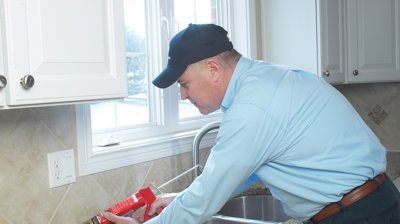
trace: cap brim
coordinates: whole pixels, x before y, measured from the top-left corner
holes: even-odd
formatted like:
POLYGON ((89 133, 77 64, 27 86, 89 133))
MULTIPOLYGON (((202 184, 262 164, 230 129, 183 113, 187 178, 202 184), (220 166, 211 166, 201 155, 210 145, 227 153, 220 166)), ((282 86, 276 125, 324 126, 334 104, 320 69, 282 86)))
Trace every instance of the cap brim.
POLYGON ((166 88, 170 86, 179 79, 179 78, 185 70, 186 70, 187 66, 180 66, 182 67, 177 67, 173 68, 169 67, 165 68, 152 82, 153 84, 159 88, 166 88))

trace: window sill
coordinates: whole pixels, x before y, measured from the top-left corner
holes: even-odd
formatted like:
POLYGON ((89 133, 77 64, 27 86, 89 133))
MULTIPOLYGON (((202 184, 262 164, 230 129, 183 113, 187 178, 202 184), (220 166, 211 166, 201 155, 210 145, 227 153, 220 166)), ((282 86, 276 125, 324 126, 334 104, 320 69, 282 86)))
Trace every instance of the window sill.
MULTIPOLYGON (((176 155, 183 153, 192 151, 193 139, 197 131, 190 131, 172 135, 168 135, 136 141, 123 143, 113 146, 101 147, 101 150, 97 150, 92 146, 92 142, 81 136, 84 136, 79 132, 85 132, 84 128, 78 126, 78 146, 79 168, 79 176, 82 176, 96 173, 127 166, 153 160, 176 155)), ((215 143, 216 132, 211 132, 202 138, 201 147, 204 148, 210 147, 215 143)))

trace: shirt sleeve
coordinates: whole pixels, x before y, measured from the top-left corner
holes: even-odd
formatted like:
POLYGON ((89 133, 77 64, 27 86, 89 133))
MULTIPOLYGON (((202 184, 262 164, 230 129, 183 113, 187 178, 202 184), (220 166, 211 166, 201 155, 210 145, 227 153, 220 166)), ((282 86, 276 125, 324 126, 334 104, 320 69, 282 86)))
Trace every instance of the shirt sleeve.
POLYGON ((251 187, 252 186, 256 184, 261 182, 260 178, 257 175, 253 174, 252 175, 239 185, 232 194, 230 198, 233 198, 237 196, 241 193, 245 191, 251 187))
POLYGON ((266 163, 273 153, 269 148, 279 143, 280 135, 279 130, 268 115, 265 110, 256 105, 248 103, 240 105, 232 106, 226 114, 219 130, 215 146, 211 150, 211 152, 201 175, 195 179, 191 185, 177 196, 175 200, 158 216, 147 222, 147 224, 161 223, 165 224, 176 223, 174 224, 195 223, 202 223, 220 210, 227 200, 237 192, 235 190, 255 172, 257 168, 266 163), (259 122, 270 125, 259 125, 259 122), (265 122, 269 120, 272 122, 265 122))

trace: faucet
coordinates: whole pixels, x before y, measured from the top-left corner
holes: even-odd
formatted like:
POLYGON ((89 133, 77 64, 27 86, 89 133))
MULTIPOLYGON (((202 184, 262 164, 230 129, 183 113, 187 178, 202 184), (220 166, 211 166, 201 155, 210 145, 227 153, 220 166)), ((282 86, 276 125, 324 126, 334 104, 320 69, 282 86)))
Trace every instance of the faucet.
POLYGON ((199 157, 200 143, 202 139, 205 135, 206 134, 212 130, 217 129, 219 128, 220 124, 219 120, 218 122, 214 122, 204 125, 195 136, 193 142, 193 152, 192 150, 193 156, 193 167, 195 167, 194 174, 194 178, 195 178, 200 175, 203 169, 203 168, 199 163, 199 157))

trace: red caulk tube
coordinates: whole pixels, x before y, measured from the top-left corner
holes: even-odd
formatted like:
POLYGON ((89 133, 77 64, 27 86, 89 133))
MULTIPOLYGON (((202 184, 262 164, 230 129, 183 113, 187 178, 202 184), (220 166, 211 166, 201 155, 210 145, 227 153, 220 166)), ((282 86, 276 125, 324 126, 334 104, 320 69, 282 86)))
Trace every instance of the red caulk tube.
MULTIPOLYGON (((151 185, 141 189, 134 194, 124 200, 117 203, 111 207, 106 210, 107 211, 117 215, 122 216, 128 213, 128 212, 135 211, 141 207, 145 206, 144 221, 148 221, 151 217, 148 214, 150 208, 152 203, 156 200, 156 193, 157 195, 161 192, 155 187, 151 185)), ((101 213, 97 215, 90 219, 84 222, 83 224, 111 224, 111 222, 104 218, 101 213)), ((157 211, 157 214, 161 213, 161 209, 157 211)))

